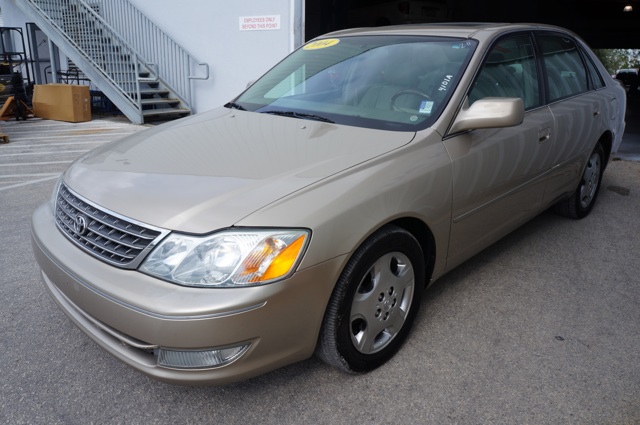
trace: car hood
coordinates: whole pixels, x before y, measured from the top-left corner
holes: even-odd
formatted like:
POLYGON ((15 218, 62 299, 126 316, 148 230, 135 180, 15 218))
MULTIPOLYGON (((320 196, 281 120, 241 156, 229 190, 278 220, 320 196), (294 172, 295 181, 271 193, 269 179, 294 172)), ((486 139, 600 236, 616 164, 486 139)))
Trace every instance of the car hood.
POLYGON ((416 133, 375 130, 279 116, 219 108, 214 110, 140 132, 119 141, 102 146, 76 161, 65 173, 64 180, 71 189, 96 204, 112 211, 148 224, 184 232, 203 233, 230 226, 259 209, 300 189, 327 177, 411 142, 416 133))

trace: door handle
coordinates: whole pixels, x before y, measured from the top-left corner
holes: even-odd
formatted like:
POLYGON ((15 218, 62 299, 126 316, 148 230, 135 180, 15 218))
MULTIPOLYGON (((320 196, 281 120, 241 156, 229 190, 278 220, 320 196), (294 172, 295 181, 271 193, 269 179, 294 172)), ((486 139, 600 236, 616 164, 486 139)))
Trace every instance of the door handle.
POLYGON ((538 132, 539 143, 542 143, 550 139, 551 134, 551 130, 549 127, 538 132))

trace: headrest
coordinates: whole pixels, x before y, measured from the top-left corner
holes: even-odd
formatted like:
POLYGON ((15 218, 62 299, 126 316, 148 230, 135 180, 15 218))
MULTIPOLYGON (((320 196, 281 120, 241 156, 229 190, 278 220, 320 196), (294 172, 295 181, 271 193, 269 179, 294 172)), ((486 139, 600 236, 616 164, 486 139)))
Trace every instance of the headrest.
POLYGON ((489 57, 487 61, 488 64, 500 64, 504 62, 505 58, 504 54, 497 52, 492 52, 489 56, 489 57))

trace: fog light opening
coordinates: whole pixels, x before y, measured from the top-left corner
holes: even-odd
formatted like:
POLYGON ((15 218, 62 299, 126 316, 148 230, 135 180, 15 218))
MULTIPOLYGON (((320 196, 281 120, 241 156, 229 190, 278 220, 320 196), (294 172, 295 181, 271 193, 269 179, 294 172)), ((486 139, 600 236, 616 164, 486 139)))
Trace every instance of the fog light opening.
POLYGON ((229 364, 241 357, 248 349, 251 344, 247 343, 239 346, 230 347, 207 350, 188 350, 183 351, 160 348, 157 351, 157 365, 168 368, 179 369, 201 369, 221 367, 229 364))

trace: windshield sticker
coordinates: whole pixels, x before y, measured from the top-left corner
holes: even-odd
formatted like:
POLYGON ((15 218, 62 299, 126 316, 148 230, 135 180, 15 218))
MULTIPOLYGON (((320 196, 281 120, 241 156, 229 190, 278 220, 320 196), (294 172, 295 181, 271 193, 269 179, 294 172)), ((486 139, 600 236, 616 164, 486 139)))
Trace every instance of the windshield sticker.
POLYGON ((427 100, 423 100, 421 103, 420 108, 418 112, 421 114, 431 114, 434 103, 434 101, 427 100))
POLYGON ((447 91, 448 87, 449 83, 450 84, 453 77, 453 75, 446 75, 442 82, 440 84, 440 88, 439 86, 438 91, 442 92, 447 91))
POLYGON ((324 39, 322 40, 318 40, 307 44, 302 48, 305 50, 312 50, 321 49, 333 46, 339 43, 341 41, 338 39, 324 39))
POLYGON ((463 41, 463 42, 452 45, 452 48, 457 49, 462 49, 469 48, 473 47, 473 43, 470 41, 463 41))

